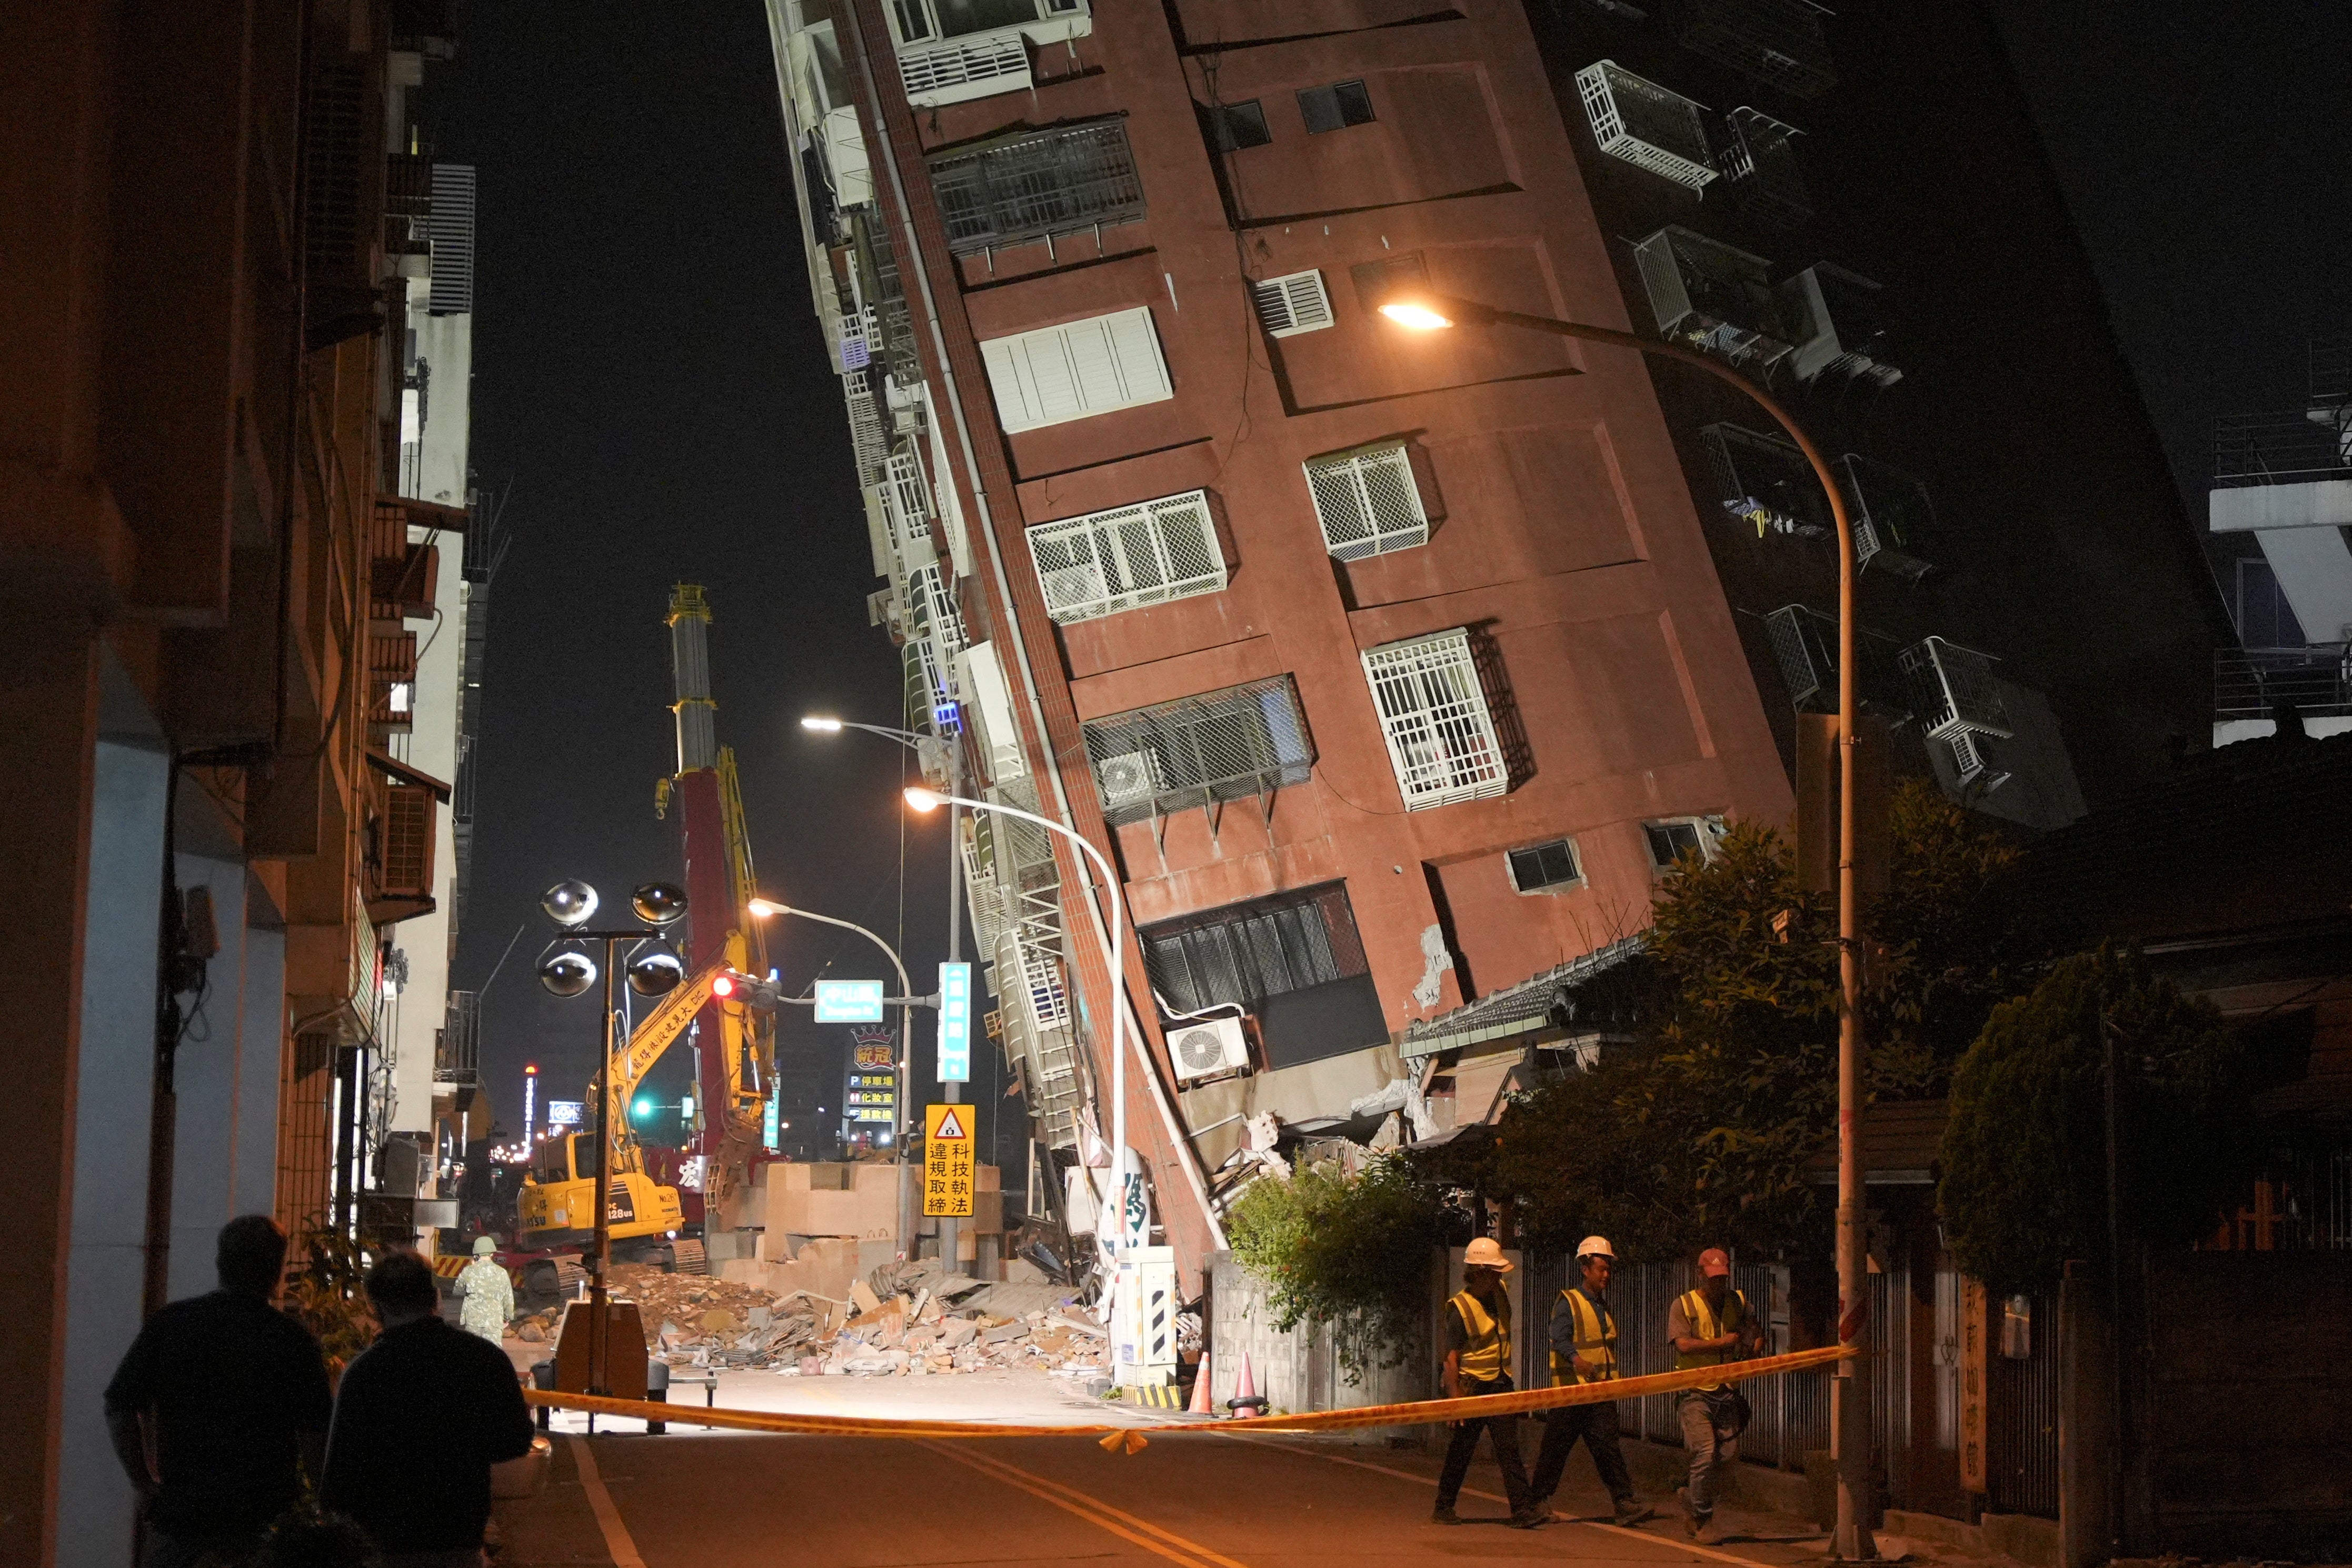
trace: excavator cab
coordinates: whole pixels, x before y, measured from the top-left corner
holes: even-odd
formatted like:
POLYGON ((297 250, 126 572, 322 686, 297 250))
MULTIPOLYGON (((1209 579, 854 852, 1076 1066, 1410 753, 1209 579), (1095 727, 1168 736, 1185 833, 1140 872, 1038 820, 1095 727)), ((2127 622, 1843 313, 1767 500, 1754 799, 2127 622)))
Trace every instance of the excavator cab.
POLYGON ((601 1181, 602 1150, 594 1132, 578 1132, 545 1141, 536 1148, 518 1199, 520 1243, 527 1251, 593 1246, 595 1220, 593 1207, 600 1186, 604 1193, 614 1260, 651 1262, 666 1269, 674 1266, 673 1236, 683 1225, 682 1205, 676 1188, 656 1184, 645 1175, 634 1148, 625 1150, 609 1182, 601 1181))

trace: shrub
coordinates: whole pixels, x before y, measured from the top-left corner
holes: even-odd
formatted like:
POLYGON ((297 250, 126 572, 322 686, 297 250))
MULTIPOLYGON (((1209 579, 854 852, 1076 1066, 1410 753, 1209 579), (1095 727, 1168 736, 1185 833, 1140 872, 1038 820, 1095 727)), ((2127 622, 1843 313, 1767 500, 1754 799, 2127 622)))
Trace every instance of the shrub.
POLYGON ((1395 1155, 1375 1155, 1352 1177, 1336 1164, 1301 1165, 1287 1180, 1261 1177, 1242 1195, 1230 1212, 1228 1229, 1234 1259, 1266 1285, 1279 1327, 1287 1330, 1307 1320, 1329 1324, 1343 1367, 1355 1383, 1368 1367, 1400 1365, 1419 1343, 1430 1260, 1441 1239, 1443 1195, 1395 1155))

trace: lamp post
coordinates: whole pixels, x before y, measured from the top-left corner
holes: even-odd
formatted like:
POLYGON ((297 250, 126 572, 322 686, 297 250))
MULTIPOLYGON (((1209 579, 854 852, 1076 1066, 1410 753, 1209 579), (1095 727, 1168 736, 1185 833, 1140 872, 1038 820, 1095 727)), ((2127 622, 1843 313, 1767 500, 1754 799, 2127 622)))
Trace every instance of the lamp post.
POLYGON ((592 940, 604 942, 603 1003, 597 1087, 597 1162, 593 1247, 589 1261, 590 1289, 589 1394, 608 1394, 611 1184, 616 1167, 612 1064, 618 1044, 614 974, 622 943, 634 945, 626 965, 628 986, 641 996, 658 997, 675 988, 684 978, 684 960, 661 933, 687 913, 687 894, 670 883, 651 883, 635 889, 630 905, 642 925, 602 930, 586 927, 601 902, 593 887, 574 878, 556 884, 541 897, 541 909, 563 933, 541 955, 538 967, 543 988, 565 998, 583 994, 599 978, 599 967, 580 945, 592 940))
POLYGON ((1861 956, 1856 861, 1855 746, 1857 708, 1856 558, 1853 528, 1841 487, 1822 454, 1787 409, 1757 384, 1715 359, 1690 349, 1601 327, 1511 311, 1456 298, 1404 289, 1380 304, 1381 313, 1408 330, 1437 330, 1460 326, 1507 326, 1626 349, 1689 364, 1738 389, 1774 418, 1803 455, 1829 499, 1837 540, 1839 611, 1839 866, 1838 891, 1841 1005, 1838 1069, 1838 1198, 1835 1230, 1841 1341, 1853 1345, 1852 1356, 1836 1364, 1833 1437, 1838 1479, 1834 1556, 1844 1561, 1874 1560, 1877 1554, 1866 1517, 1870 1469, 1868 1374, 1869 1330, 1862 1222, 1864 1177, 1858 1124, 1863 1048, 1859 1005, 1861 956))
MULTIPOLYGON (((835 716, 812 715, 800 719, 803 728, 817 733, 835 733, 849 728, 890 739, 922 757, 926 742, 944 747, 949 781, 947 799, 952 800, 962 789, 961 736, 928 737, 915 731, 844 720, 835 716)), ((963 899, 961 848, 955 810, 950 806, 948 821, 949 899, 950 925, 948 963, 961 963, 961 915, 963 899)), ((900 1161, 905 1161, 904 1120, 912 1051, 911 1033, 902 1029, 903 1038, 898 1110, 900 1161)), ((942 1220, 940 1230, 942 1269, 952 1273, 960 1249, 960 1222, 951 1218, 942 1220)), ((913 1195, 909 1187, 901 1197, 901 1234, 907 1238, 909 1256, 914 1252, 915 1216, 909 1209, 913 1195)), ((942 1079, 943 1100, 951 1103, 960 1100, 960 1083, 942 1079)), ((902 972, 902 994, 908 993, 902 972)))

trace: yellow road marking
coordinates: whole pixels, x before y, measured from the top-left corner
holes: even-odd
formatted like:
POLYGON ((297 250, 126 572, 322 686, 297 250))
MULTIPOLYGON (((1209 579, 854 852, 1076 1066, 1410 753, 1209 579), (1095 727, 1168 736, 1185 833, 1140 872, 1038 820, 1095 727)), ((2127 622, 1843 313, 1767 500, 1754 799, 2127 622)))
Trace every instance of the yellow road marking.
POLYGON ((1015 1467, 998 1458, 966 1453, 957 1445, 925 1438, 921 1444, 951 1459, 1029 1493, 1087 1521, 1186 1568, 1213 1564, 1217 1568, 1247 1568, 1244 1564, 1155 1524, 1128 1513, 1082 1491, 1015 1467))
POLYGON ((646 1568, 613 1500, 603 1483, 587 1438, 572 1434, 570 1442, 583 1488, 616 1568, 646 1568))
MULTIPOLYGON (((1554 1510, 1551 1514, 1553 1520, 1628 1537, 1743 1568, 1787 1568, 1783 1565, 1726 1552, 1685 1540, 1664 1538, 1637 1529, 1575 1518, 1554 1510)), ((1434 1486, 1436 1479, 1246 1433, 1235 1433, 1234 1438, 1304 1456, 1313 1457, 1410 1481, 1434 1486)), ((1508 1506, 1507 1498, 1465 1486, 1463 1494, 1508 1506)))

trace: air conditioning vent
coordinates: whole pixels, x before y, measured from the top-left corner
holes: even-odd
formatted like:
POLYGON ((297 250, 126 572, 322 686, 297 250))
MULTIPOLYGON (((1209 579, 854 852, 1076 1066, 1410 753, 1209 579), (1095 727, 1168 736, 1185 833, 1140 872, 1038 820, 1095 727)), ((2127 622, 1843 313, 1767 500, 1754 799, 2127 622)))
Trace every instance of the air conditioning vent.
POLYGON ((1108 757, 1094 765, 1096 774, 1107 812, 1149 802, 1165 788, 1157 757, 1147 749, 1108 757))
POLYGON ((1310 270, 1251 284, 1254 305, 1268 335, 1280 338, 1324 329, 1333 325, 1333 312, 1319 270, 1310 270))
POLYGON ((1250 1065, 1244 1025, 1238 1017, 1180 1022, 1168 1030, 1169 1044, 1179 1082, 1188 1082, 1212 1076, 1245 1070, 1250 1065))

